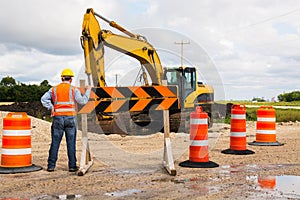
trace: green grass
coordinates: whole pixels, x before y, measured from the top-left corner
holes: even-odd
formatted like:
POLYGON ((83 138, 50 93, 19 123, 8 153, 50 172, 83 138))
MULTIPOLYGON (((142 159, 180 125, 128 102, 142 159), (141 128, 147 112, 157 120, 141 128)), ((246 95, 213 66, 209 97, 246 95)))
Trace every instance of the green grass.
MULTIPOLYGON (((276 112, 276 121, 279 122, 286 122, 293 121, 291 122, 300 121, 300 109, 287 109, 275 108, 276 112)), ((217 101, 217 103, 225 104, 230 103, 235 104, 239 104, 255 106, 300 106, 300 101, 286 102, 261 102, 241 101, 217 101)), ((259 108, 260 107, 247 107, 246 113, 246 120, 249 121, 256 121, 257 119, 257 115, 256 113, 259 108)), ((225 119, 225 123, 231 124, 230 123, 230 116, 225 119)))
POLYGON ((276 121, 279 122, 287 122, 291 121, 294 122, 296 121, 300 121, 300 110, 290 109, 276 109, 276 121))
POLYGON ((268 106, 300 106, 300 101, 286 102, 260 102, 244 101, 215 101, 218 103, 225 104, 229 103, 238 104, 250 105, 265 106, 263 105, 268 106))
MULTIPOLYGON (((292 109, 275 109, 276 113, 276 121, 279 122, 286 122, 293 121, 291 122, 300 121, 300 110, 292 109)), ((257 112, 258 108, 247 108, 246 113, 246 120, 249 121, 256 121, 257 119, 257 112)))

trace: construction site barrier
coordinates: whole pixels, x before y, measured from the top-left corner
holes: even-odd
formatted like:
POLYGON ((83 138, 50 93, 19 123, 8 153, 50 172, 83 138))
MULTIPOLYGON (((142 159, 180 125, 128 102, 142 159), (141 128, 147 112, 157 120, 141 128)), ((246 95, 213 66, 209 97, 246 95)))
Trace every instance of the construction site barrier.
POLYGON ((261 106, 257 111, 256 133, 256 141, 249 143, 250 145, 265 146, 280 146, 284 144, 277 142, 276 140, 276 113, 275 109, 271 106, 261 106))
POLYGON ((231 112, 231 117, 230 126, 231 124, 230 133, 230 148, 222 151, 221 152, 225 154, 243 155, 254 154, 254 152, 246 149, 246 109, 245 105, 232 105, 231 112))
POLYGON ((198 168, 209 168, 218 167, 219 165, 211 161, 209 161, 208 142, 208 115, 207 113, 202 111, 202 107, 201 106, 197 106, 195 111, 190 114, 190 137, 189 156, 189 160, 179 163, 179 166, 185 167, 198 168))
POLYGON ((27 172, 36 171, 42 169, 41 167, 32 164, 31 143, 31 120, 26 113, 22 112, 16 112, 12 113, 8 113, 6 117, 3 120, 3 128, 2 143, 1 160, 0 173, 12 173, 27 172))

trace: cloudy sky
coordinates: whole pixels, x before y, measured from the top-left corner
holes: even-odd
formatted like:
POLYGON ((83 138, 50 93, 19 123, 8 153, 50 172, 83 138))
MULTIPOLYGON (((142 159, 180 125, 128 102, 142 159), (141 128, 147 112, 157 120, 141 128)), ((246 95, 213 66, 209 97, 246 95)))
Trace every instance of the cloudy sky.
MULTIPOLYGON (((180 66, 180 46, 174 42, 190 42, 184 46, 184 64, 196 66, 203 81, 216 87, 216 99, 251 99, 255 97, 262 97, 270 99, 284 92, 289 92, 300 89, 300 0, 246 0, 242 1, 230 0, 191 0, 187 1, 171 0, 111 0, 107 1, 95 0, 53 0, 49 1, 33 0, 1 0, 0 5, 0 78, 11 76, 23 83, 38 83, 47 80, 52 84, 59 84, 59 74, 63 68, 68 67, 74 70, 78 78, 83 77, 84 63, 82 49, 80 43, 81 27, 84 14, 87 8, 93 8, 98 13, 118 23, 134 33, 139 33, 146 36, 148 40, 158 50, 163 66, 180 66)), ((139 64, 128 58, 108 49, 105 61, 107 65, 106 73, 108 82, 114 85, 116 73, 120 82, 125 85, 126 76, 139 70, 139 64)), ((101 28, 118 32, 100 21, 101 28)))

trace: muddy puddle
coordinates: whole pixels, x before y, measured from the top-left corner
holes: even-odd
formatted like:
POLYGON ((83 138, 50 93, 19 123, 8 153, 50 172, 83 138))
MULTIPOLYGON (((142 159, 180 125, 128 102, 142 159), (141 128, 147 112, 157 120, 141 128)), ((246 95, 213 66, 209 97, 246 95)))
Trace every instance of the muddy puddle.
POLYGON ((201 196, 206 196, 211 194, 228 193, 225 191, 231 191, 226 196, 226 198, 237 198, 239 197, 249 199, 300 199, 300 176, 287 175, 269 176, 263 176, 264 172, 269 172, 295 166, 299 166, 299 164, 266 164, 264 165, 251 164, 247 165, 224 165, 214 169, 209 172, 218 176, 205 177, 197 176, 189 178, 180 178, 160 180, 155 181, 169 181, 178 184, 183 184, 185 188, 194 194, 201 196))
POLYGON ((282 199, 300 199, 300 176, 286 175, 283 175, 279 176, 259 176, 247 177, 255 183, 254 190, 250 195, 249 197, 255 199, 259 198, 263 198, 282 199))

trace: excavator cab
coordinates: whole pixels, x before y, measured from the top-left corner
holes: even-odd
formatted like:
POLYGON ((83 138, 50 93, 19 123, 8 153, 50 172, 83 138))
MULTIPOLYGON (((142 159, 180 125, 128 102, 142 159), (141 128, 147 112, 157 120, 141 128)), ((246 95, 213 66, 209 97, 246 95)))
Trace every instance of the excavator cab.
POLYGON ((168 81, 168 85, 177 85, 178 87, 179 94, 181 103, 181 105, 184 105, 184 101, 188 95, 196 90, 197 79, 196 78, 196 69, 193 67, 181 67, 177 68, 165 68, 164 74, 164 78, 168 81))
POLYGON ((176 85, 178 88, 178 96, 180 99, 180 103, 182 106, 181 111, 181 118, 189 118, 189 112, 194 111, 195 106, 202 106, 203 110, 208 113, 209 119, 209 127, 213 126, 212 125, 212 121, 211 106, 214 100, 214 91, 212 87, 203 83, 198 80, 197 71, 195 67, 180 67, 176 68, 164 68, 164 79, 167 80, 168 85, 176 85), (188 112, 182 112, 184 110, 188 112))

